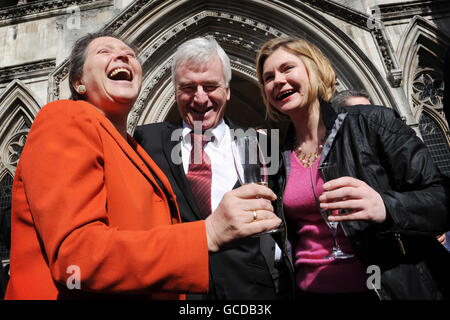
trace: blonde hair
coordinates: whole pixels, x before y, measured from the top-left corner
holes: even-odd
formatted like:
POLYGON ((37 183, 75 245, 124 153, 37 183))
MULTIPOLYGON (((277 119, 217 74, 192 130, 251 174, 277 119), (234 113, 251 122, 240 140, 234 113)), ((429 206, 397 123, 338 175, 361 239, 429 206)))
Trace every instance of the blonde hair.
POLYGON ((257 76, 266 109, 267 117, 273 120, 279 120, 285 116, 273 107, 268 101, 264 90, 263 71, 263 67, 266 59, 278 49, 281 48, 297 56, 304 64, 309 76, 310 82, 310 88, 309 96, 311 100, 317 98, 324 101, 329 102, 332 98, 336 89, 336 81, 334 69, 328 59, 316 46, 301 38, 289 37, 285 38, 277 38, 267 41, 261 48, 256 59, 257 76))

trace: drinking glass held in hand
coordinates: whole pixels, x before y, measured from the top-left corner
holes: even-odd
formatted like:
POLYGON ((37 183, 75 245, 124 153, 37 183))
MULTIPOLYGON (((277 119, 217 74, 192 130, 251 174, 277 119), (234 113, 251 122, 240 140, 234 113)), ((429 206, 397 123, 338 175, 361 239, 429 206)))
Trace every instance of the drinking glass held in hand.
MULTIPOLYGON (((344 259, 353 258, 355 255, 345 253, 341 250, 337 240, 337 229, 340 222, 330 222, 327 217, 333 213, 333 212, 329 210, 324 210, 320 208, 316 186, 313 180, 312 169, 310 168, 311 177, 311 181, 315 198, 320 212, 323 218, 327 224, 331 231, 333 246, 331 254, 322 258, 327 259, 344 259)), ((318 168, 319 174, 321 174, 324 181, 324 183, 331 180, 338 178, 336 174, 335 165, 334 163, 327 162, 320 164, 318 168)))
MULTIPOLYGON (((239 180, 242 185, 254 183, 268 187, 268 175, 266 162, 256 135, 245 135, 247 136, 238 137, 235 141, 234 155, 236 168, 239 180)), ((258 236, 263 234, 276 233, 284 230, 283 226, 279 228, 263 232, 253 236, 258 236)), ((257 220, 256 210, 253 210, 254 220, 257 220)))

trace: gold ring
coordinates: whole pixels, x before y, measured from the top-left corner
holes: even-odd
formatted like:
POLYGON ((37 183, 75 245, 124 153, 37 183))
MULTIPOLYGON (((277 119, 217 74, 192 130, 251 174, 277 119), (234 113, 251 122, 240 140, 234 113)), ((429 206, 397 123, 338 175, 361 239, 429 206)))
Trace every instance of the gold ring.
POLYGON ((253 215, 253 221, 256 221, 258 217, 257 218, 257 214, 256 210, 254 210, 252 211, 253 215))

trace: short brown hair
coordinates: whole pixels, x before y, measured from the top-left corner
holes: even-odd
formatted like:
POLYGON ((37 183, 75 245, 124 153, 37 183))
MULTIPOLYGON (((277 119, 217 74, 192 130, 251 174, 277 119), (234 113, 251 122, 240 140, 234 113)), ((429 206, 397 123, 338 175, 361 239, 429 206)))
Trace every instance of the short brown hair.
POLYGON ((266 59, 278 49, 281 48, 297 56, 302 60, 309 75, 311 87, 310 98, 317 97, 321 100, 329 102, 333 96, 336 89, 336 80, 334 70, 329 60, 316 46, 301 38, 289 37, 283 37, 270 40, 263 45, 260 50, 257 57, 256 64, 258 81, 266 108, 267 117, 273 120, 278 120, 284 116, 269 103, 265 94, 263 77, 263 67, 266 59))

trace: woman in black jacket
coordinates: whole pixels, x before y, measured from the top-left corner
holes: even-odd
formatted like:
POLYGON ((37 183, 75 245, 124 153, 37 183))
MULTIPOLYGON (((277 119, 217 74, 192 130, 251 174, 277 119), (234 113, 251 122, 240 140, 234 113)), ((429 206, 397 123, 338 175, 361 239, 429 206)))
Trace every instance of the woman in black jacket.
POLYGON ((426 147, 409 127, 402 122, 393 110, 376 106, 341 107, 336 111, 328 104, 335 91, 335 74, 328 59, 316 47, 304 40, 291 38, 276 38, 263 45, 257 57, 257 73, 268 115, 271 119, 289 118, 291 123, 283 149, 277 191, 283 198, 282 210, 288 219, 288 227, 296 232, 290 233, 300 298, 337 297, 396 299, 441 299, 448 295, 449 275, 449 253, 436 241, 436 235, 448 230, 449 186, 435 166, 426 147), (337 240, 344 252, 354 255, 353 259, 326 259, 332 249, 332 240, 328 222, 341 222, 337 234, 337 240), (317 169, 323 162, 333 163, 338 178, 325 182, 317 169), (321 210, 332 212, 327 223, 322 219, 318 206, 319 202, 321 210))

